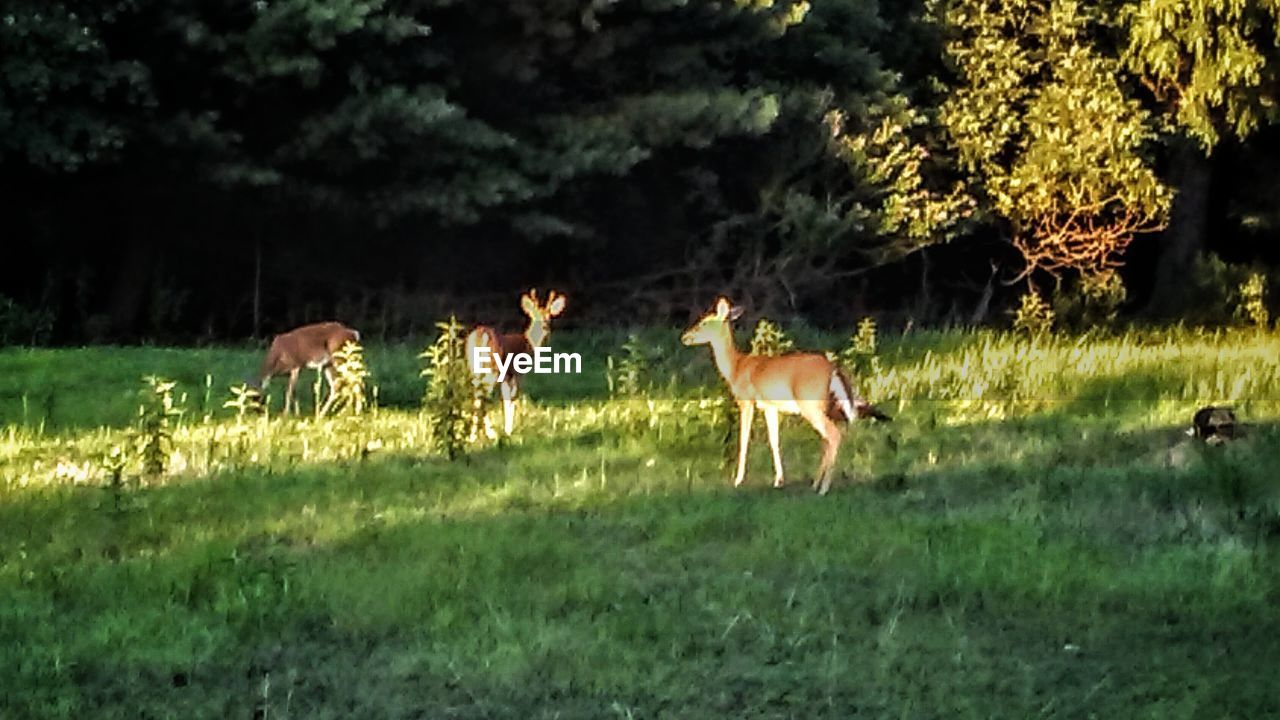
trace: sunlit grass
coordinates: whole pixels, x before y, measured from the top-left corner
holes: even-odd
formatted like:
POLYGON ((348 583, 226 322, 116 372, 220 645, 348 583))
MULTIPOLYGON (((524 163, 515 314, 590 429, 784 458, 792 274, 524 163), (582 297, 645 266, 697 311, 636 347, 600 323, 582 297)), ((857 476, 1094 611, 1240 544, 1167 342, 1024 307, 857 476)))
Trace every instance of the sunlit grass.
MULTIPOLYGON (((883 717, 1261 717, 1280 713, 1269 678, 1279 655, 1275 553, 1280 530, 1279 340, 1269 334, 1154 331, 1107 338, 1050 337, 1032 344, 999 334, 929 334, 881 339, 876 367, 854 380, 895 422, 852 426, 840 455, 842 479, 825 499, 802 489, 817 460, 819 440, 799 422, 784 425, 783 450, 793 490, 773 492, 767 444, 754 442, 744 489, 729 488, 720 386, 704 353, 663 345, 648 370, 651 392, 609 400, 602 359, 623 337, 565 333, 564 347, 585 353, 582 378, 531 378, 515 437, 450 463, 432 454, 413 347, 369 348, 380 405, 359 417, 238 419, 220 404, 256 358, 247 350, 98 349, 0 352, 0 590, 7 600, 0 608, 0 717, 389 717, 883 717), (123 491, 106 490, 102 456, 130 443, 141 375, 172 376, 187 398, 163 476, 143 480, 133 466, 123 491), (1233 402, 1249 436, 1224 448, 1204 448, 1181 434, 1196 406, 1233 402), (57 397, 48 418, 30 409, 53 387, 57 397)), ((797 334, 797 346, 838 350, 839 339, 797 334)))

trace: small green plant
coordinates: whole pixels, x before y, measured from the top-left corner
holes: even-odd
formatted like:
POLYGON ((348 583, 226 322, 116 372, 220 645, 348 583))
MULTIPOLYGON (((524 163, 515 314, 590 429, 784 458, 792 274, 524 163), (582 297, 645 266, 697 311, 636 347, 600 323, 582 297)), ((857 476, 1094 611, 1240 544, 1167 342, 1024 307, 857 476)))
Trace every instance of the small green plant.
POLYGON ((859 322, 856 334, 852 337, 851 346, 855 352, 865 355, 875 355, 878 349, 877 338, 877 325, 873 317, 865 317, 859 322))
POLYGON ((640 394, 647 385, 650 374, 650 359, 638 336, 632 332, 623 346, 620 358, 616 362, 613 355, 608 356, 606 363, 606 380, 611 397, 632 397, 640 394))
POLYGON ((230 386, 230 392, 232 397, 223 403, 222 407, 226 409, 234 409, 236 413, 236 420, 238 424, 242 423, 247 415, 258 415, 265 411, 266 406, 262 394, 258 389, 246 384, 230 386))
POLYGON ((424 402, 424 409, 431 421, 431 446, 452 461, 467 452, 469 445, 479 440, 479 427, 487 415, 488 394, 479 377, 471 372, 466 359, 463 328, 453 315, 448 321, 435 324, 439 332, 435 341, 419 356, 427 362, 421 373, 427 380, 424 402))
POLYGON ((135 449, 141 461, 143 474, 149 477, 155 477, 164 474, 172 442, 174 420, 182 415, 182 410, 174 403, 173 392, 176 382, 153 376, 147 376, 143 380, 145 386, 141 393, 142 397, 135 434, 135 449))
POLYGON ((347 409, 351 414, 360 415, 363 411, 366 404, 366 394, 365 383, 369 375, 363 356, 362 346, 358 343, 349 341, 333 354, 334 382, 330 390, 331 394, 322 411, 347 409))
POLYGON ((1236 291, 1236 300, 1235 317, 1256 328, 1265 328, 1269 326, 1270 320, 1269 312, 1266 306, 1267 285, 1265 276, 1258 272, 1251 272, 1245 280, 1240 283, 1236 291))
POLYGON ((850 339, 849 344, 840 354, 838 360, 840 365, 851 369, 858 374, 877 371, 878 367, 876 356, 878 349, 878 330, 876 321, 870 317, 865 317, 858 322, 857 331, 850 339))
POLYGON ((1015 332, 1032 337, 1037 337, 1046 334, 1052 330, 1055 317, 1053 309, 1034 289, 1030 289, 1021 297, 1019 306, 1015 313, 1013 325, 1015 332))
POLYGON ((110 495, 112 502, 112 512, 121 513, 125 508, 125 497, 126 485, 124 473, 127 463, 127 456, 122 447, 117 445, 102 457, 100 464, 106 476, 107 480, 103 488, 110 495))
POLYGON ((787 337, 784 331, 776 324, 766 318, 761 318, 757 324, 751 342, 751 354, 770 356, 781 355, 792 350, 794 346, 793 341, 787 337))

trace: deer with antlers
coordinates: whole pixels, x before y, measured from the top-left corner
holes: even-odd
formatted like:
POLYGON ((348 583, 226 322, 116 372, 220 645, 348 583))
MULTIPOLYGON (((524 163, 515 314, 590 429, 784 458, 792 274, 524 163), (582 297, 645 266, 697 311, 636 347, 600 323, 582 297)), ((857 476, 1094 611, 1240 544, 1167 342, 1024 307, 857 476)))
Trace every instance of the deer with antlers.
POLYGON ((254 385, 263 390, 274 376, 288 374, 289 378, 285 398, 284 413, 289 414, 292 403, 294 411, 298 409, 293 393, 302 367, 316 368, 318 375, 323 374, 329 385, 329 395, 324 404, 319 406, 318 414, 324 415, 334 400, 335 371, 333 367, 333 355, 348 342, 359 342, 361 333, 338 322, 322 322, 308 325, 274 336, 254 385))
POLYGON ((465 344, 467 360, 475 374, 482 375, 481 380, 490 391, 495 384, 499 385, 503 403, 505 435, 510 435, 513 430, 515 414, 515 402, 519 389, 521 374, 513 369, 502 380, 493 369, 498 364, 505 365, 507 356, 519 353, 532 354, 537 348, 545 346, 550 333, 550 323, 552 318, 561 314, 566 306, 566 297, 554 291, 549 292, 545 305, 539 303, 536 288, 521 296, 521 308, 530 320, 524 333, 513 333, 499 334, 492 327, 483 325, 477 326, 468 334, 465 344), (476 348, 488 348, 489 359, 488 370, 476 366, 476 348))
POLYGON ((812 487, 822 495, 830 489, 832 469, 842 437, 842 429, 832 420, 840 418, 849 423, 856 418, 891 419, 856 394, 844 374, 824 355, 816 353, 792 353, 775 357, 740 353, 734 342, 731 322, 741 315, 741 308, 733 307, 725 297, 719 297, 713 311, 703 317, 683 334, 681 340, 687 346, 706 344, 711 346, 716 366, 738 404, 740 412, 740 438, 735 487, 743 482, 752 421, 757 407, 763 412, 775 469, 774 487, 783 487, 784 475, 779 445, 779 414, 799 414, 819 433, 825 449, 812 487))

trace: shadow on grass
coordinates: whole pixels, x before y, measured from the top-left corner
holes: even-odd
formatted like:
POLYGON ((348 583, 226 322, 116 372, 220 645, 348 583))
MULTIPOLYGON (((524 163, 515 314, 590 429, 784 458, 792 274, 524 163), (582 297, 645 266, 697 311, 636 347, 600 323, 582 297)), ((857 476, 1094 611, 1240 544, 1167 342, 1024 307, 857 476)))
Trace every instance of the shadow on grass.
POLYGON ((0 612, 1 695, 15 717, 714 717, 1203 716, 1264 717, 1280 713, 1269 679, 1276 660, 1280 577, 1273 564, 1277 427, 1257 425, 1251 438, 1228 448, 1196 449, 1180 464, 1167 455, 1180 428, 1123 429, 1141 410, 1116 410, 1115 393, 1147 383, 1099 377, 1062 406, 1029 417, 942 426, 910 408, 891 426, 854 427, 840 464, 865 485, 842 483, 825 499, 808 494, 801 479, 816 460, 818 440, 804 427, 789 425, 783 441, 794 490, 769 491, 767 446, 757 437, 748 486, 733 492, 715 469, 720 446, 709 440, 667 442, 606 430, 533 438, 521 446, 478 453, 466 465, 391 453, 362 462, 232 473, 128 493, 118 513, 108 492, 95 488, 33 490, 8 497, 0 508, 0 583, 7 600, 0 612))
MULTIPOLYGON (((596 456, 523 448, 479 453, 469 465, 401 457, 279 474, 241 474, 135 492, 132 507, 118 514, 103 506, 101 489, 53 491, 15 497, 0 510, 7 596, 0 627, 8 667, 6 703, 22 717, 92 714, 96 717, 731 717, 1032 716, 1059 707, 1063 716, 1131 716, 1173 706, 1197 714, 1261 717, 1280 712, 1269 682, 1280 624, 1272 611, 1280 584, 1275 568, 1225 527, 1213 535, 1163 534, 1135 546, 1126 532, 1105 530, 1108 504, 1160 526, 1198 503, 1207 524, 1229 509, 1229 501, 1204 494, 1192 471, 1170 474, 1168 509, 1144 500, 1160 479, 1151 471, 1125 492, 1103 492, 1118 476, 1104 464, 1052 470, 1045 456, 912 472, 901 486, 841 486, 826 497, 753 485, 734 492, 701 470, 687 482, 672 461, 647 472, 643 456, 623 457, 594 475, 596 456)), ((938 430, 958 443, 978 427, 938 430)))

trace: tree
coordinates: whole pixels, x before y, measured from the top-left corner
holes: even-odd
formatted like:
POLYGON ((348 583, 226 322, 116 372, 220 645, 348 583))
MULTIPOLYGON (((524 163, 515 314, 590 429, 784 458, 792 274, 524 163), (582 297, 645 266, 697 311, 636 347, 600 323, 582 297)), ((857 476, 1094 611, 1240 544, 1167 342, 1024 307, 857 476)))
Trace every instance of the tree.
POLYGON ((1172 129, 1169 141, 1171 156, 1170 180, 1178 192, 1158 269, 1156 289, 1149 309, 1155 314, 1170 315, 1182 309, 1188 277, 1196 255, 1202 250, 1208 227, 1208 204, 1212 167, 1207 157, 1225 134, 1243 139, 1275 118, 1277 72, 1277 28, 1280 24, 1280 4, 1272 0, 1155 0, 1125 4, 1120 15, 1128 37, 1123 56, 1126 66, 1140 77, 1172 129))
MULTIPOLYGON (((623 176, 661 153, 696 157, 728 139, 763 135, 778 115, 778 98, 741 68, 737 58, 781 37, 802 15, 803 3, 744 2, 715 5, 664 0, 583 7, 579 2, 456 3, 445 0, 288 0, 235 4, 125 0, 101 7, 81 0, 55 0, 7 7, 0 23, 0 181, 27 188, 34 177, 66 191, 73 188, 111 208, 114 222, 96 226, 92 246, 120 246, 107 256, 101 277, 117 279, 105 302, 117 332, 129 334, 139 321, 148 285, 167 255, 184 256, 214 245, 192 234, 185 210, 234 205, 231 221, 253 230, 225 232, 216 244, 248 256, 257 228, 302 220, 324 229, 296 243, 272 242, 278 265, 296 268, 344 250, 335 228, 387 228, 400 221, 432 228, 416 237, 448 237, 453 228, 481 225, 509 252, 514 244, 552 237, 609 237, 609 228, 596 227, 576 196, 590 183, 623 176), (166 214, 187 228, 166 233, 166 214)), ((308 272, 320 285, 325 274, 352 274, 352 262, 335 269, 317 261, 308 272)), ((68 227, 59 236, 84 236, 80 228, 68 227)), ((93 263, 84 252, 59 253, 93 263)))
POLYGON ((1114 268, 1134 235, 1159 230, 1164 224, 1171 195, 1152 170, 1146 153, 1155 137, 1152 119, 1118 84, 1119 63, 1094 50, 1097 20, 1074 0, 955 0, 944 6, 941 19, 949 33, 947 51, 955 66, 957 85, 943 105, 943 118, 963 165, 980 183, 986 211, 1004 223, 1010 240, 1025 260, 1022 278, 1040 269, 1056 275, 1065 271, 1099 275, 1114 268))
POLYGON ((925 247, 951 239, 972 213, 973 202, 963 183, 950 175, 926 140, 931 124, 927 116, 913 108, 902 95, 893 95, 850 111, 830 100, 820 105, 820 123, 805 114, 796 119, 800 125, 779 141, 787 149, 777 154, 771 177, 760 187, 758 203, 747 212, 716 223, 709 249, 735 255, 730 284, 751 299, 756 309, 765 312, 796 311, 802 298, 821 298, 842 279, 897 261, 925 247), (721 233, 735 233, 734 253, 723 252, 721 233))
POLYGON ((773 315, 801 310, 809 301, 831 306, 831 290, 848 278, 897 261, 927 245, 945 242, 961 230, 973 203, 938 142, 936 116, 910 99, 927 78, 906 79, 883 64, 881 50, 899 52, 901 36, 916 29, 918 18, 901 17, 896 27, 877 14, 875 5, 853 0, 818 3, 776 43, 756 51, 751 67, 762 83, 779 97, 779 116, 770 132, 733 161, 742 171, 722 175, 720 198, 742 198, 715 209, 696 265, 727 268, 718 281, 756 309, 773 315), (747 192, 732 192, 736 178, 746 178, 747 192))
POLYGON ((15 2, 0 13, 0 136, 0 163, 23 163, 52 170, 74 170, 118 149, 125 141, 125 127, 102 108, 108 96, 133 98, 147 91, 132 62, 110 59, 97 32, 102 13, 84 7, 77 12, 65 5, 36 2, 15 2))

